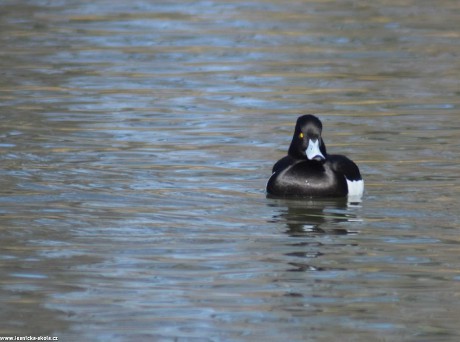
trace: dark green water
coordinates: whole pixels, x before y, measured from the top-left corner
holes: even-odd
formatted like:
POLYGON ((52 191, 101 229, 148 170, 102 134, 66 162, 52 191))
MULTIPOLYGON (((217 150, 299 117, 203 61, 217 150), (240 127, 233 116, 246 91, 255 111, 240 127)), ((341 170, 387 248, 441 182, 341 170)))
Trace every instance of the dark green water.
POLYGON ((257 341, 456 341, 460 339, 460 262, 458 156, 460 152, 460 8, 457 1, 280 1, 270 0, 238 1, 52 1, 0 1, 0 336, 56 336, 61 341, 257 341), (267 199, 263 190, 274 162, 286 153, 298 114, 315 113, 324 121, 324 137, 330 153, 344 153, 359 164, 367 184, 362 204, 350 205, 340 201, 295 201, 267 199))

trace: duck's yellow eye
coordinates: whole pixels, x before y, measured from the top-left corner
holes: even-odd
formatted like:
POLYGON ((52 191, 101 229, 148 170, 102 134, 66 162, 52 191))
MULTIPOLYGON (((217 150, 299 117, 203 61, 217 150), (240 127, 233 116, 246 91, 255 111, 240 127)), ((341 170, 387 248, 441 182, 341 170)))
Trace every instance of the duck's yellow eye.
POLYGON ((299 134, 299 138, 302 139, 304 138, 304 134, 302 132, 299 134))

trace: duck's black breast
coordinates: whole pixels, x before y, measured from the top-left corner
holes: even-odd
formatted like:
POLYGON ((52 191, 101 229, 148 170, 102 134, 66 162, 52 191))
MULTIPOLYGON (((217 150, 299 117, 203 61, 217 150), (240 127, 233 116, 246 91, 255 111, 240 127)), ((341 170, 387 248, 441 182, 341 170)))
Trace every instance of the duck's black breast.
POLYGON ((286 156, 278 162, 273 169, 273 173, 267 184, 267 192, 272 195, 284 197, 337 197, 346 196, 348 191, 345 176, 334 171, 332 163, 328 161, 323 163, 306 160, 295 160, 286 156))

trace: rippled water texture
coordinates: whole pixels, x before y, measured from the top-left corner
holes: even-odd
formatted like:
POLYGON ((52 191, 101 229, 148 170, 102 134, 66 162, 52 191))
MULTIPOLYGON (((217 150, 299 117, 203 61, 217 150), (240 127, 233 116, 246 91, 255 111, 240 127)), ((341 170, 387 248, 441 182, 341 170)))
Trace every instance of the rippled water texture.
POLYGON ((459 202, 458 162, 460 134, 460 8, 457 1, 300 1, 251 0, 239 1, 7 0, 0 2, 0 301, 0 336, 57 336, 62 341, 183 341, 371 341, 460 341, 458 324, 460 313, 459 202), (358 163, 367 183, 363 203, 348 206, 345 201, 287 200, 266 199, 264 188, 274 162, 286 153, 297 115, 314 112, 322 119, 329 152, 346 154, 358 163))

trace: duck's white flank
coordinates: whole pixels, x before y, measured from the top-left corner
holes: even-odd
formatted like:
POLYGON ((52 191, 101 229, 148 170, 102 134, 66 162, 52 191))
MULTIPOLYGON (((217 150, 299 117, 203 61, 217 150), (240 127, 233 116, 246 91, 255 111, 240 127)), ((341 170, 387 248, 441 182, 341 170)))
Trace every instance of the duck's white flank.
POLYGON ((346 178, 348 189, 348 195, 349 199, 350 197, 354 198, 361 199, 362 196, 364 191, 364 182, 363 180, 351 181, 347 179, 346 178))

